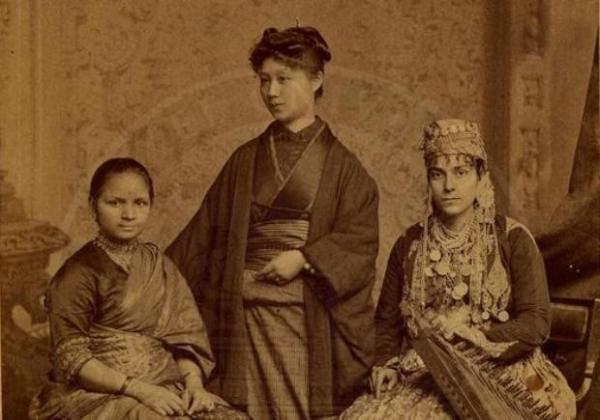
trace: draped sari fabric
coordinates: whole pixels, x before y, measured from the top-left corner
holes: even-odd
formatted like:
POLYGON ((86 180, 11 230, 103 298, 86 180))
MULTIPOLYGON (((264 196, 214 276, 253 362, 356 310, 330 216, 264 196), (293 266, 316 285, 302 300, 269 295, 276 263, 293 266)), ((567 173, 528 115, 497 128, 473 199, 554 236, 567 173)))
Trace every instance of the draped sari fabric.
POLYGON ((94 243, 90 242, 73 255, 63 266, 52 280, 46 296, 51 330, 53 368, 52 379, 33 400, 30 409, 30 417, 36 419, 99 419, 103 418, 136 419, 158 419, 162 417, 131 397, 86 391, 76 381, 77 374, 84 364, 93 358, 120 372, 151 384, 164 386, 179 394, 184 388, 173 354, 179 354, 195 361, 206 380, 214 367, 214 360, 207 338, 205 325, 200 317, 192 295, 185 281, 171 261, 163 257, 156 246, 149 244, 140 244, 133 253, 128 274, 94 243))

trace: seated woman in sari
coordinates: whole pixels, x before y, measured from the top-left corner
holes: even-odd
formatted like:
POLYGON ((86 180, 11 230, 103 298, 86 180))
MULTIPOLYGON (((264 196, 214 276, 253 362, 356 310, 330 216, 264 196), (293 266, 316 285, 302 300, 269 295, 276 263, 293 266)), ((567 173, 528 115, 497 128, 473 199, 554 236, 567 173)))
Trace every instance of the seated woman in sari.
POLYGON ((508 418, 496 413, 482 414, 496 397, 503 406, 519 414, 515 418, 573 418, 575 414, 575 398, 562 375, 541 352, 540 346, 548 337, 550 329, 549 298, 543 261, 531 233, 515 220, 495 214, 493 189, 487 168, 487 156, 476 124, 460 120, 441 120, 426 126, 422 145, 428 177, 428 213, 423 221, 408 228, 392 249, 376 314, 377 336, 377 362, 371 373, 371 394, 361 396, 342 414, 341 419, 448 419, 466 415, 469 405, 478 418, 508 418))
POLYGON ((154 244, 139 242, 138 237, 148 220, 154 195, 152 179, 145 167, 133 159, 119 158, 106 161, 96 171, 91 182, 89 202, 99 228, 98 237, 86 244, 65 262, 51 282, 46 296, 51 331, 53 371, 51 380, 33 400, 30 409, 30 418, 38 419, 161 419, 173 416, 180 418, 247 418, 226 407, 225 401, 203 389, 203 384, 213 369, 214 363, 204 324, 185 280, 170 260, 164 257, 154 244))

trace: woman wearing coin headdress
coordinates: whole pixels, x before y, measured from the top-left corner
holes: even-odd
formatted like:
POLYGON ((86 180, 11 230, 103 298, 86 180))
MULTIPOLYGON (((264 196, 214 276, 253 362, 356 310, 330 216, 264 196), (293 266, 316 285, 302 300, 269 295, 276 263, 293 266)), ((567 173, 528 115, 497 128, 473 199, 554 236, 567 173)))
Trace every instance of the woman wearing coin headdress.
POLYGON ((375 276, 375 261, 378 247, 377 190, 374 182, 356 157, 339 142, 325 121, 316 115, 315 102, 323 91, 324 67, 331 57, 328 45, 316 28, 295 27, 280 31, 274 28, 267 29, 250 54, 250 62, 259 80, 262 99, 275 120, 257 137, 235 151, 206 195, 200 209, 167 251, 189 281, 208 327, 217 363, 218 392, 231 403, 245 408, 254 419, 304 419, 336 415, 356 398, 358 385, 368 375, 374 352, 374 311, 370 298, 375 276))
POLYGON ((391 252, 376 313, 377 347, 377 362, 372 369, 370 382, 372 393, 360 397, 342 414, 341 419, 457 418, 458 414, 446 388, 446 395, 439 389, 435 370, 424 361, 431 360, 409 338, 418 337, 425 328, 434 331, 445 349, 466 349, 479 360, 485 360, 488 372, 502 372, 502 386, 498 385, 500 396, 520 408, 521 400, 510 392, 527 396, 540 417, 574 418, 575 398, 562 375, 541 352, 540 346, 548 338, 550 330, 549 297, 543 261, 532 235, 525 226, 510 218, 495 214, 494 193, 487 166, 487 157, 477 124, 465 121, 448 119, 437 121, 425 127, 422 145, 428 180, 428 211, 423 221, 408 228, 398 240, 391 252))

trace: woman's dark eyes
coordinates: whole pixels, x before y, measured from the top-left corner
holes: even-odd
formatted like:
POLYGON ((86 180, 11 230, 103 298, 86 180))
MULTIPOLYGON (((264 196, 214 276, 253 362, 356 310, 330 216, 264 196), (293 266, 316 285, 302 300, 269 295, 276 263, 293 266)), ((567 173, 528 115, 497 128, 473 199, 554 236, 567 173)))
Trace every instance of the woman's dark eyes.
POLYGON ((442 177, 442 174, 438 172, 430 172, 429 177, 432 179, 438 179, 442 177))
POLYGON ((470 172, 470 170, 465 168, 461 168, 456 171, 457 175, 463 176, 466 175, 470 172))

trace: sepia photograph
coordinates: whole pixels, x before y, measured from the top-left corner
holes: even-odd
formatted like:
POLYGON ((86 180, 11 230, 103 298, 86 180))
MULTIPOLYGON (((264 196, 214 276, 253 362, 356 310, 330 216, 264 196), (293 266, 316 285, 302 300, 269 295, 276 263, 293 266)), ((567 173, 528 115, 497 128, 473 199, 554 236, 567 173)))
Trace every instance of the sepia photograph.
POLYGON ((0 420, 133 420, 190 419, 220 420, 598 419, 600 415, 600 220, 599 1, 593 0, 0 0, 0 420))

